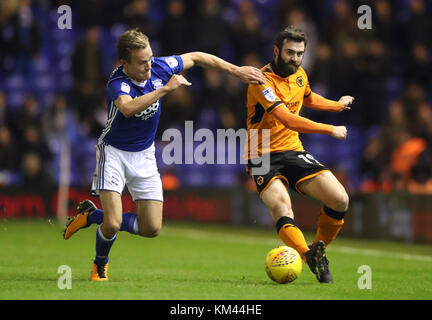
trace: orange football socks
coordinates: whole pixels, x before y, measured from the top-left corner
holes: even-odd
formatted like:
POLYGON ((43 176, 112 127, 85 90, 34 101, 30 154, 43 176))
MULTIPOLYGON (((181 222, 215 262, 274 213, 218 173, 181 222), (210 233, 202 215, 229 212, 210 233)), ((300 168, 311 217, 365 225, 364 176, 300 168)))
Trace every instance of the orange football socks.
POLYGON ((344 223, 343 217, 344 213, 340 212, 337 212, 326 207, 323 207, 318 218, 318 227, 314 242, 315 244, 319 239, 325 242, 326 246, 332 242, 336 237, 340 231, 344 223))
POLYGON ((293 248, 298 251, 302 258, 303 258, 305 252, 309 250, 309 249, 302 232, 294 223, 293 219, 286 216, 279 218, 276 224, 276 228, 279 236, 284 243, 288 246, 293 248))

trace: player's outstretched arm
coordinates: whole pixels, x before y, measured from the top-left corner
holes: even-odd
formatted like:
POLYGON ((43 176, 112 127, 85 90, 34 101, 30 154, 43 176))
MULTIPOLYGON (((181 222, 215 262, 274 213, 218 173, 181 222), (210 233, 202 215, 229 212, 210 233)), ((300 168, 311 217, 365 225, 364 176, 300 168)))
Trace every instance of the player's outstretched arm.
POLYGON ((266 80, 262 71, 254 67, 248 66, 244 66, 240 67, 232 64, 216 56, 202 52, 191 52, 179 56, 183 59, 184 71, 194 66, 200 66, 204 68, 216 68, 229 73, 234 76, 235 76, 244 82, 253 84, 264 83, 266 80))
POLYGON ((335 126, 316 122, 292 113, 283 105, 282 105, 272 111, 272 115, 281 122, 288 128, 294 131, 301 133, 314 133, 327 134, 341 140, 345 140, 347 135, 347 131, 345 126, 335 126))
POLYGON ((304 105, 310 108, 323 111, 338 112, 345 110, 349 110, 354 98, 350 96, 344 96, 339 99, 339 101, 335 101, 327 99, 311 91, 311 94, 304 99, 304 105))
POLYGON ((174 74, 170 79, 166 85, 161 88, 138 97, 134 99, 128 95, 120 95, 114 102, 117 107, 120 111, 126 117, 130 117, 134 115, 143 111, 155 102, 170 92, 174 90, 183 85, 189 86, 192 84, 186 80, 182 75, 178 75, 174 74))

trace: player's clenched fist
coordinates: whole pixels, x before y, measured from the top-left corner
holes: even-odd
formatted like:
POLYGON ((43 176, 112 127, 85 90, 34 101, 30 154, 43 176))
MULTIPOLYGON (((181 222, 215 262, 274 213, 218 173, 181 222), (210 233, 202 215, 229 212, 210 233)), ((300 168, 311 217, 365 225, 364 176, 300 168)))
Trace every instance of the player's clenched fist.
POLYGON ((182 85, 190 86, 191 84, 188 80, 181 75, 175 74, 170 78, 170 79, 166 85, 168 89, 173 90, 174 90, 181 86, 182 85))
POLYGON ((341 111, 344 110, 350 110, 351 108, 351 106, 354 100, 354 97, 350 96, 344 96, 340 98, 339 101, 340 102, 342 106, 341 111))
POLYGON ((345 140, 347 136, 347 130, 345 126, 334 126, 333 132, 332 136, 336 138, 341 140, 345 140))

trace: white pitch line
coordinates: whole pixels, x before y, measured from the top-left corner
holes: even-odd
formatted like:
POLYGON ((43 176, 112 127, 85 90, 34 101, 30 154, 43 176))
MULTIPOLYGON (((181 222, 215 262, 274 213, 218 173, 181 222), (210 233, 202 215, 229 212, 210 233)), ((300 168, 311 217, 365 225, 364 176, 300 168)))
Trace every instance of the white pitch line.
POLYGON ((432 256, 419 255, 409 254, 397 252, 386 252, 381 250, 371 249, 356 248, 336 245, 332 247, 332 251, 337 251, 342 253, 362 255, 369 256, 374 256, 381 257, 398 259, 415 261, 432 262, 432 256))
MULTIPOLYGON (((243 235, 234 236, 216 232, 211 232, 188 229, 176 229, 173 233, 167 234, 164 236, 170 235, 175 236, 180 235, 186 238, 202 240, 213 240, 223 242, 232 242, 250 244, 264 244, 274 246, 283 245, 280 240, 275 235, 275 239, 259 238, 243 235)), ((342 253, 357 255, 372 256, 388 258, 400 260, 418 261, 427 262, 432 262, 432 256, 409 254, 397 252, 390 252, 374 249, 368 249, 343 246, 334 244, 329 247, 329 251, 341 252, 342 253)))

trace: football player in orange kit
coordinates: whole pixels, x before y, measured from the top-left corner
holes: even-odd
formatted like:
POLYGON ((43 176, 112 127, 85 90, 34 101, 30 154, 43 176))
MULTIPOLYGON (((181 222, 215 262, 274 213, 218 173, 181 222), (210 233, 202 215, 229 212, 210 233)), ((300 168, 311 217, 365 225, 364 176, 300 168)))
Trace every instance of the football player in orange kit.
POLYGON ((248 147, 258 131, 258 150, 248 150, 246 155, 248 159, 247 170, 255 182, 261 198, 268 208, 275 223, 278 234, 285 244, 297 250, 321 283, 332 283, 333 279, 329 269, 329 264, 325 254, 325 248, 337 236, 344 222, 344 216, 348 209, 349 198, 344 188, 329 169, 314 159, 312 155, 305 151, 299 138, 299 133, 316 133, 327 134, 341 140, 346 139, 347 131, 346 126, 334 126, 315 122, 298 115, 303 105, 318 110, 335 112, 349 110, 354 98, 350 96, 343 96, 337 101, 328 100, 311 91, 306 73, 301 66, 307 42, 305 33, 300 29, 290 26, 279 32, 275 40, 273 61, 262 69, 267 80, 264 84, 252 84, 248 86, 247 99, 248 117, 247 115, 248 147), (313 197, 323 203, 318 220, 318 229, 313 243, 308 246, 302 232, 295 224, 288 187, 300 193, 313 197), (270 129, 270 166, 267 174, 254 175, 254 169, 265 151, 262 142, 262 129, 270 129))

